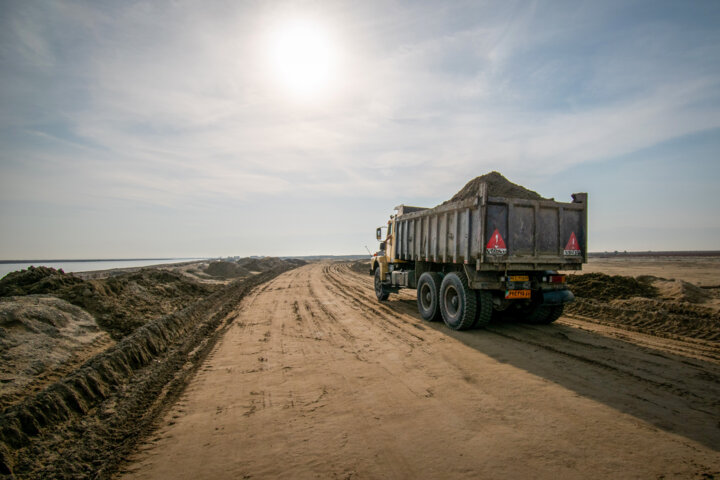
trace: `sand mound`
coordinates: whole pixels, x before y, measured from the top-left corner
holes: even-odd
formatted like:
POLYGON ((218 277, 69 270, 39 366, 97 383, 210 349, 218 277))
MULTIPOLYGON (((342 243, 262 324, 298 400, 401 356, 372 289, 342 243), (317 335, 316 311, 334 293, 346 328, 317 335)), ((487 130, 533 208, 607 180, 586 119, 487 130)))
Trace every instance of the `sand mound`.
MULTIPOLYGON (((106 478, 108 469, 127 458, 141 432, 148 431, 166 404, 173 403, 187 379, 200 365, 222 332, 218 327, 231 318, 230 314, 249 291, 292 267, 289 262, 282 267, 224 286, 189 307, 150 321, 103 352, 93 356, 79 368, 51 384, 42 391, 4 409, 0 415, 0 475, 15 475, 19 478, 106 478)), ((50 318, 43 322, 53 326, 73 323, 70 319, 50 318)), ((50 299, 58 309, 62 306, 76 313, 73 307, 59 300, 50 299)))
POLYGON ((51 294, 85 310, 94 316, 99 326, 110 333, 115 340, 121 338, 152 319, 182 309, 204 297, 214 290, 211 286, 200 284, 179 273, 157 269, 144 269, 137 272, 121 274, 98 280, 84 280, 55 269, 44 267, 31 268, 10 273, 0 281, 0 296, 36 294, 51 294))
POLYGON ((358 260, 350 263, 350 269, 355 272, 364 275, 368 275, 370 271, 370 260, 358 260))
POLYGON ((250 270, 241 266, 234 262, 224 261, 212 261, 206 268, 204 272, 208 275, 220 278, 231 278, 244 277, 250 275, 250 270))
POLYGON ((273 257, 256 258, 256 257, 241 258, 237 262, 239 265, 248 270, 254 272, 262 272, 288 263, 288 262, 294 265, 301 265, 305 263, 304 261, 295 259, 285 260, 279 258, 273 257))
POLYGON ((634 297, 640 297, 651 298, 656 297, 658 293, 656 288, 648 283, 640 281, 632 277, 621 276, 617 275, 612 276, 601 273, 590 273, 579 275, 568 275, 567 280, 568 286, 576 297, 580 297, 602 301, 609 301, 615 299, 626 299, 634 297))
POLYGON ((38 267, 30 266, 28 269, 12 272, 8 274, 0 280, 0 297, 16 295, 38 294, 51 293, 83 283, 83 280, 72 275, 65 274, 62 269, 58 270, 51 268, 42 266, 38 267))
POLYGON ((686 282, 647 276, 637 277, 611 276, 600 273, 567 276, 569 286, 577 301, 566 306, 565 313, 592 318, 602 322, 621 325, 626 328, 660 336, 677 335, 708 340, 720 340, 720 317, 716 308, 697 305, 706 301, 712 295, 702 289, 686 282))
POLYGON ((617 324, 629 329, 659 336, 671 336, 676 335, 714 341, 720 340, 720 318, 716 309, 687 303, 635 297, 635 298, 602 302, 580 298, 575 302, 566 306, 566 313, 572 315, 579 315, 598 320, 602 323, 617 324))
POLYGON ((275 257, 247 257, 232 261, 223 260, 210 262, 204 269, 204 274, 214 277, 224 279, 246 277, 254 274, 268 271, 277 268, 284 268, 288 266, 300 266, 305 264, 305 261, 297 259, 283 259, 275 257))
POLYGON ((486 183, 488 190, 488 196, 506 197, 537 200, 546 200, 541 195, 524 187, 511 182, 498 172, 494 171, 487 174, 477 177, 470 181, 446 203, 465 200, 473 197, 477 195, 480 184, 486 183))
POLYGON ((9 404, 46 384, 79 364, 95 352, 108 346, 112 343, 108 334, 100 330, 94 318, 82 309, 63 300, 50 296, 33 295, 20 297, 0 298, 0 381, 2 385, 0 392, 0 408, 4 408, 9 404))
POLYGON ((672 280, 658 279, 653 282, 653 286, 656 287, 661 297, 668 300, 698 304, 705 303, 713 298, 712 294, 708 291, 690 283, 680 280, 672 280))

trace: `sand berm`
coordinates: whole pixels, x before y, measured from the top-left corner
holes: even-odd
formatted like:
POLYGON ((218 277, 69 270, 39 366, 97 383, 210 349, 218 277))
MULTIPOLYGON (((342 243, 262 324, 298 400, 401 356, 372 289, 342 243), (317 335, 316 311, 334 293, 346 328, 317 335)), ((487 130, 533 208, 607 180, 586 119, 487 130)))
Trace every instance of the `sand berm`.
MULTIPOLYGON (((153 421, 175 398, 231 320, 228 316, 248 292, 280 274, 297 266, 298 262, 274 262, 270 269, 219 287, 215 292, 185 308, 155 319, 137 328, 109 348, 89 359, 80 367, 36 393, 8 406, 0 414, 0 474, 8 478, 108 478, 117 462, 124 458, 143 434, 152 429, 153 421)), ((67 284, 81 283, 71 278, 67 284)))

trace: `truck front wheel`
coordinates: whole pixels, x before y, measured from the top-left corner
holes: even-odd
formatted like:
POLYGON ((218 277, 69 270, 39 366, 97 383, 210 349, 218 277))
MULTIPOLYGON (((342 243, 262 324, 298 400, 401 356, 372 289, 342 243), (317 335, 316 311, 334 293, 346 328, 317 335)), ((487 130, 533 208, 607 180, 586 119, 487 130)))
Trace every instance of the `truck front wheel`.
POLYGON ((455 330, 464 330, 473 326, 476 317, 477 297, 474 291, 470 290, 465 272, 450 272, 443 278, 440 289, 440 308, 443 319, 446 325, 455 330))
POLYGON ((381 270, 379 265, 375 270, 374 281, 374 285, 375 291, 378 301, 383 301, 387 300, 389 296, 389 292, 383 283, 381 276, 381 270))
POLYGON ((417 298, 418 310, 423 320, 430 321, 434 321, 439 320, 441 315, 439 305, 440 287, 442 279, 438 273, 430 272, 425 272, 419 278, 417 286, 417 298))

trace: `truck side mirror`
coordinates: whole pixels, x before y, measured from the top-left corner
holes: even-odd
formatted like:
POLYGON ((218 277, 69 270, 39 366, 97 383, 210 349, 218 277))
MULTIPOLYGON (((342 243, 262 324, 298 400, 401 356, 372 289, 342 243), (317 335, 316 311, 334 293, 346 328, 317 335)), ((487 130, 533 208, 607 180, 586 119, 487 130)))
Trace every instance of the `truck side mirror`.
POLYGON ((376 238, 379 242, 382 238, 382 228, 380 227, 378 227, 376 231, 376 238))

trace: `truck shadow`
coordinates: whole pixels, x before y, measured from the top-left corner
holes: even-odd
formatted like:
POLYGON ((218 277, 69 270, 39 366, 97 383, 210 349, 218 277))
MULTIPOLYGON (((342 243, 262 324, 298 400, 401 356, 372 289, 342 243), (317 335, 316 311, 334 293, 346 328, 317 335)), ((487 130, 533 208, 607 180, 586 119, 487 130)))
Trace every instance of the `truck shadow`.
MULTIPOLYGON (((458 332, 450 329, 441 322, 426 322, 419 318, 414 300, 400 299, 383 303, 398 313, 409 315, 416 319, 418 325, 442 334, 466 345, 499 362, 508 364, 561 386, 576 393, 646 422, 661 430, 685 437, 720 452, 720 364, 687 357, 567 325, 557 324, 538 326, 513 323, 493 323, 483 329, 458 332)), ((628 340, 634 333, 628 332, 628 340)))

